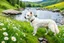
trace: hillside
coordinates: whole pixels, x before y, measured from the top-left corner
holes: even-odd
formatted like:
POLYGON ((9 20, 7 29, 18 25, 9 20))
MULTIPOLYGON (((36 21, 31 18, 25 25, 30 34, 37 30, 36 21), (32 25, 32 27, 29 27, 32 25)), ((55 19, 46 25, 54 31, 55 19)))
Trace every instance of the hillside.
POLYGON ((21 1, 17 0, 0 0, 0 12, 2 12, 2 10, 10 9, 14 9, 25 8, 25 4, 21 1))
POLYGON ((33 29, 34 28, 30 26, 30 23, 26 22, 17 21, 12 19, 1 16, 0 17, 0 42, 2 43, 3 40, 5 43, 39 43, 38 39, 39 37, 43 37, 47 39, 49 43, 64 43, 64 26, 59 26, 60 33, 57 35, 55 37, 51 31, 49 31, 48 35, 45 35, 45 28, 41 28, 37 30, 39 31, 37 32, 36 36, 34 36, 32 35, 33 29), (11 37, 14 37, 14 39, 11 39, 11 37), (7 37, 7 39, 5 39, 3 38, 7 37))
MULTIPOLYGON (((37 34, 35 36, 32 35, 33 32, 33 27, 30 24, 29 22, 26 22, 26 21, 23 22, 23 21, 17 21, 18 20, 12 19, 12 18, 8 18, 8 17, 3 16, 1 13, 3 10, 6 10, 6 9, 16 9, 17 8, 7 1, 5 0, 0 0, 0 43, 39 43, 38 39, 39 37, 42 37, 47 39, 49 43, 64 43, 64 25, 61 26, 58 26, 59 27, 60 33, 55 36, 53 34, 50 30, 49 33, 47 35, 45 35, 46 31, 45 28, 42 27, 42 28, 39 28, 37 34)), ((62 5, 59 3, 60 5, 57 5, 57 7, 59 8, 59 6, 61 7, 61 6, 63 6, 63 4, 64 2, 62 2, 62 5)), ((47 6, 47 8, 49 7, 47 6)), ((33 3, 34 4, 34 3, 33 3)), ((63 7, 62 8, 63 8, 63 7)), ((61 8, 60 8, 61 9, 61 8)))
MULTIPOLYGON (((63 2, 63 0, 44 0, 41 2, 25 2, 26 6, 30 5, 31 5, 31 7, 42 7, 54 4, 61 2, 63 2)), ((30 7, 30 6, 29 6, 29 7, 30 7)))
POLYGON ((12 6, 10 3, 5 0, 0 0, 0 13, 2 10, 9 9, 15 9, 17 7, 12 6))
POLYGON ((59 2, 61 3, 54 4, 46 7, 44 8, 51 9, 57 9, 55 8, 62 10, 64 10, 64 2, 59 2))

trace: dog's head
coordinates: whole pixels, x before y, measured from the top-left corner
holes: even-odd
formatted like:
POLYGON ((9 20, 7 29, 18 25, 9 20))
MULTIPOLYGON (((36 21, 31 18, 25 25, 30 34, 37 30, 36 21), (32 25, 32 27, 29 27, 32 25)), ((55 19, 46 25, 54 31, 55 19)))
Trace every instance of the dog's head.
MULTIPOLYGON (((32 12, 27 12, 24 18, 27 19, 29 19, 33 17, 34 15, 32 12)), ((37 15, 35 15, 35 16, 36 16, 37 15)))

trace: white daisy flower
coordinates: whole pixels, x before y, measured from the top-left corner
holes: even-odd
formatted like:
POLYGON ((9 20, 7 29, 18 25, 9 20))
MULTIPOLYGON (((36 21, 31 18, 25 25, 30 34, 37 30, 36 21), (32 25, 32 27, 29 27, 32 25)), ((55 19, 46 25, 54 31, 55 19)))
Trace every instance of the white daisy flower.
POLYGON ((12 41, 16 41, 16 37, 12 36, 11 39, 12 41))
POLYGON ((4 37, 4 40, 9 40, 9 38, 8 37, 4 37))
POLYGON ((4 26, 4 23, 0 23, 0 26, 4 26))
POLYGON ((5 41, 1 41, 1 43, 5 43, 5 41))
POLYGON ((8 33, 7 32, 3 32, 4 37, 5 36, 8 36, 8 33))
POLYGON ((6 30, 6 28, 2 28, 2 30, 6 30))

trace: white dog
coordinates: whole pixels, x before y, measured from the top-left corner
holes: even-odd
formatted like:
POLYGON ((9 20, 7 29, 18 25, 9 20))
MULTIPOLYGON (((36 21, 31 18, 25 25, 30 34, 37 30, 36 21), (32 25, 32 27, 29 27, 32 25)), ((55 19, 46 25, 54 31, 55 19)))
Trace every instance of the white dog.
MULTIPOLYGON (((36 18, 32 12, 27 12, 25 16, 25 19, 28 19, 31 23, 34 28, 33 35, 34 37, 36 35, 37 31, 38 28, 42 26, 43 27, 48 27, 49 30, 50 29, 54 34, 55 35, 59 33, 59 30, 57 24, 55 23, 56 22, 50 19, 40 19, 36 18)), ((48 31, 47 29, 46 35, 48 32, 48 31)))

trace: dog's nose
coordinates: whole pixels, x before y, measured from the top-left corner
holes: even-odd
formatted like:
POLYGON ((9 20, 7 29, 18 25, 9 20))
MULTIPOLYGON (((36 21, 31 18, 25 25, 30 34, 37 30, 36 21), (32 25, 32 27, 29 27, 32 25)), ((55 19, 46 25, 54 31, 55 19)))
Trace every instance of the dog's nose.
POLYGON ((25 17, 24 17, 25 19, 27 18, 25 17))

